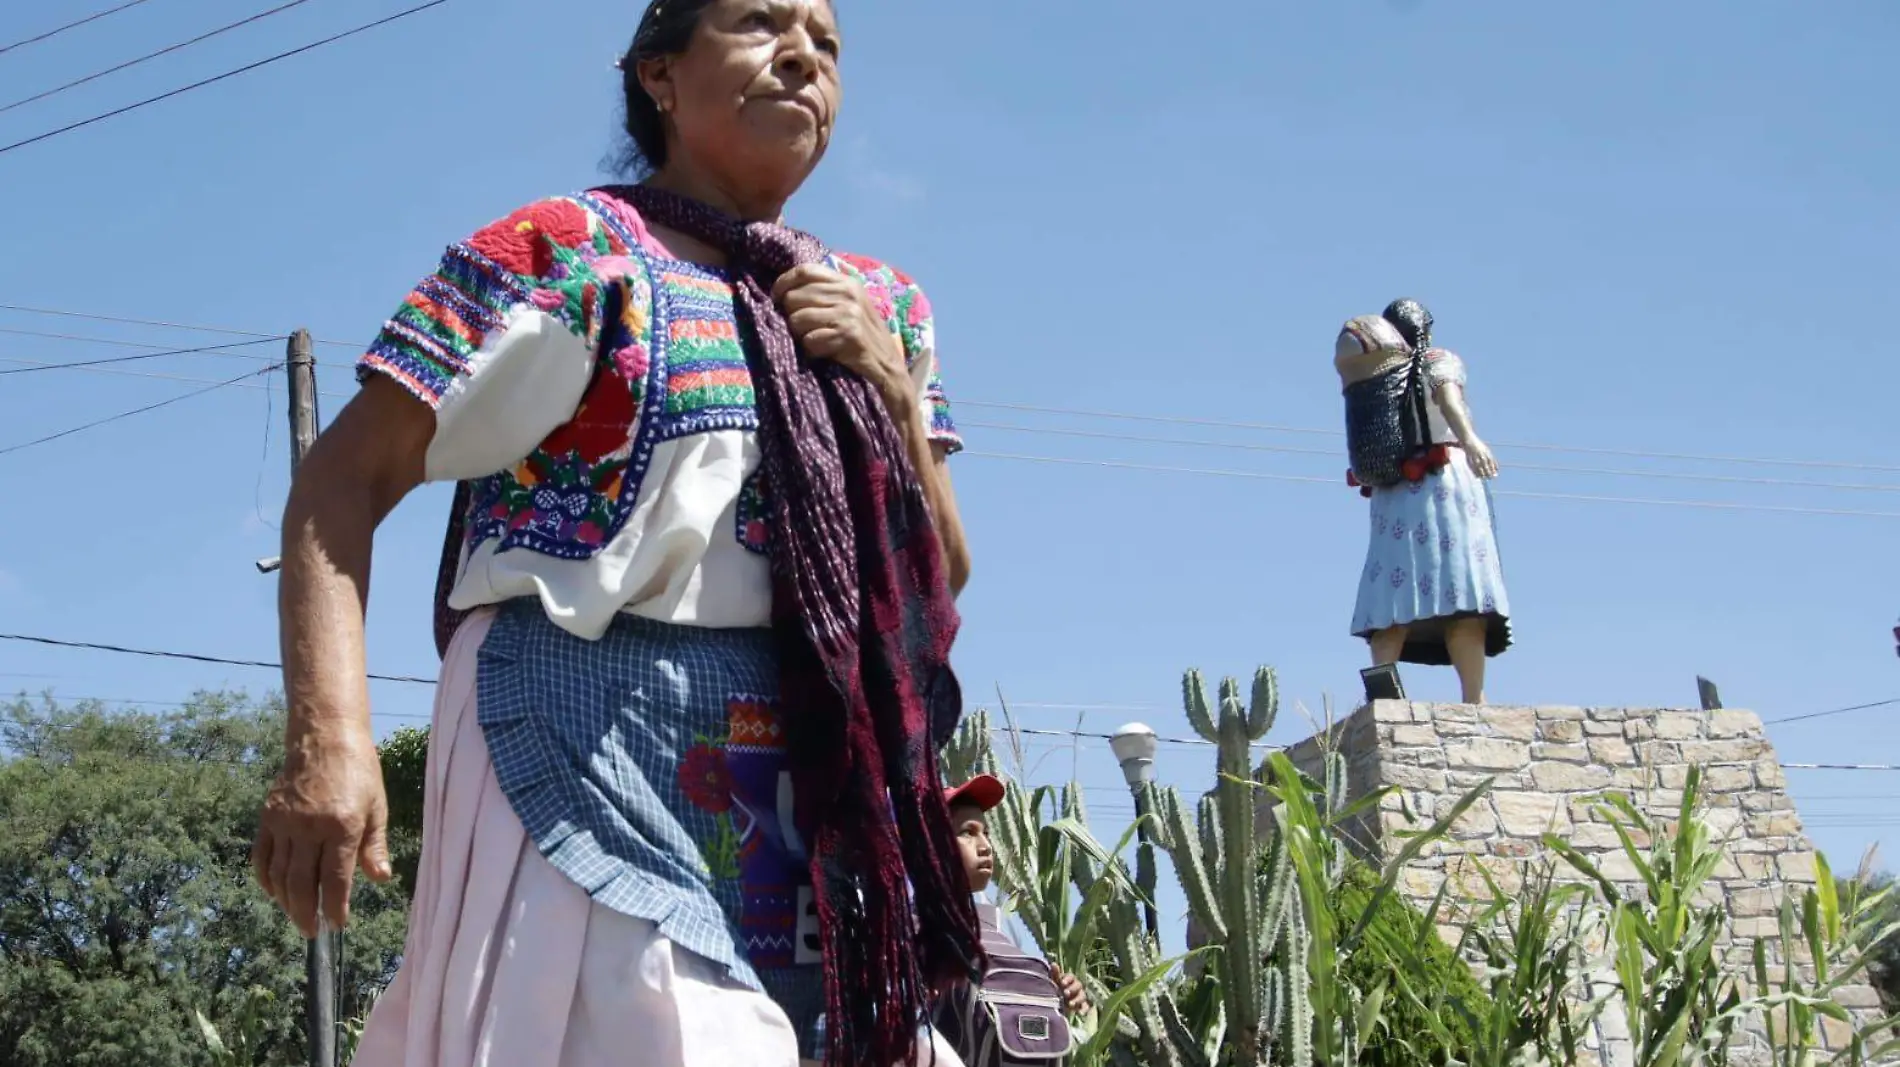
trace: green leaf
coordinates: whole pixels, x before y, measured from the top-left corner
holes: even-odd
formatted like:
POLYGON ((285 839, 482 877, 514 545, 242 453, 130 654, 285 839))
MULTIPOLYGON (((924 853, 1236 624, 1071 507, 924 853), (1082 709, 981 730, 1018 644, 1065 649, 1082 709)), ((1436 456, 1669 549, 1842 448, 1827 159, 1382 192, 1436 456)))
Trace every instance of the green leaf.
POLYGON ((1552 849, 1574 869, 1597 884, 1603 901, 1608 904, 1616 904, 1620 899, 1620 893, 1615 884, 1602 874, 1596 865, 1568 842, 1554 834, 1548 833, 1541 836, 1546 847, 1552 849))
POLYGON ((1147 995, 1153 987, 1187 960, 1206 953, 1207 949, 1198 949, 1156 964, 1119 988, 1098 1009, 1098 1030, 1076 1054, 1076 1062, 1082 1063, 1103 1055, 1116 1036, 1115 1027, 1108 1022, 1120 1017, 1132 1002, 1147 995))
POLYGON ((230 1055, 228 1049, 215 1025, 199 1010, 193 1009, 192 1014, 205 1043, 214 1056, 222 1060, 230 1055))
POLYGON ((1366 913, 1342 943, 1342 950, 1350 952, 1363 935, 1370 917, 1391 893, 1400 875, 1429 844, 1444 837, 1459 818, 1487 793, 1495 781, 1495 777, 1487 777, 1480 784, 1463 795, 1444 816, 1435 821, 1427 830, 1409 840, 1385 866, 1379 886, 1366 913))
POLYGON ((1824 854, 1816 851, 1815 858, 1816 891, 1819 897, 1820 911, 1826 941, 1831 944, 1840 942, 1841 936, 1842 918, 1837 884, 1824 854))

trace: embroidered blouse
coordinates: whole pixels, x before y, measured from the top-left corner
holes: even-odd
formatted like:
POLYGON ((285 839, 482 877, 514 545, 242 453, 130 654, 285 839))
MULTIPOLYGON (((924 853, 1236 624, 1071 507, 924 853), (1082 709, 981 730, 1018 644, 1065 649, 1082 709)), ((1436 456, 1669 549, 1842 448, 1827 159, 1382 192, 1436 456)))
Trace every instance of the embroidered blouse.
MULTIPOLYGON (((471 482, 467 534, 449 607, 461 610, 534 596, 557 626, 597 640, 621 611, 656 620, 715 628, 761 627, 770 624, 769 536, 752 383, 739 337, 732 288, 721 272, 676 259, 653 237, 634 209, 606 188, 529 205, 448 249, 436 270, 418 284, 357 365, 359 378, 385 374, 435 410, 436 428, 425 462, 425 478, 471 482)), ((872 259, 833 254, 831 266, 860 280, 900 341, 929 421, 929 437, 952 452, 962 448, 937 369, 932 311, 923 291, 904 274, 872 259)))

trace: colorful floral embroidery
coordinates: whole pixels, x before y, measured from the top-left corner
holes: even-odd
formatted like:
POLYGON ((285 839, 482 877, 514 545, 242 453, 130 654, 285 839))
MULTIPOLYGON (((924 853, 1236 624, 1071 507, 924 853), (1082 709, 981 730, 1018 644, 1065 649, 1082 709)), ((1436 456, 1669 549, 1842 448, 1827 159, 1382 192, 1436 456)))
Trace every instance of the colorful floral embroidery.
POLYGON ((760 554, 769 553, 770 539, 768 499, 764 472, 762 468, 744 481, 736 506, 736 535, 740 544, 750 551, 760 554))
MULTIPOLYGON (((874 304, 900 338, 908 360, 935 359, 936 343, 932 308, 924 292, 910 277, 888 265, 860 256, 836 254, 833 258, 841 271, 856 278, 864 285, 874 304)), ((951 452, 961 451, 963 443, 952 418, 939 367, 932 365, 925 387, 925 398, 930 407, 930 433, 933 440, 948 447, 951 452)))
POLYGON ((728 765, 726 737, 712 738, 701 736, 682 758, 677 774, 680 790, 694 806, 714 816, 714 833, 701 843, 701 853, 710 876, 718 880, 731 880, 739 877, 740 834, 734 818, 734 792, 732 775, 728 765))
POLYGON ((726 764, 723 749, 703 741, 686 752, 680 765, 679 778, 682 791, 698 808, 714 813, 724 813, 731 808, 731 780, 726 764))
POLYGON ((486 335, 501 330, 507 311, 527 298, 527 288, 504 268, 463 246, 447 251, 436 273, 422 281, 383 329, 359 365, 359 377, 376 370, 387 374, 432 407, 438 406, 455 376, 465 373, 486 335))
POLYGON ((744 907, 740 927, 748 957, 757 968, 772 969, 816 961, 799 936, 799 927, 810 893, 806 854, 787 807, 791 795, 781 716, 774 702, 741 694, 728 700, 730 744, 727 750, 733 783, 734 814, 739 830, 739 871, 744 907))
POLYGON ((651 451, 638 449, 633 430, 645 421, 641 408, 653 391, 654 362, 648 354, 656 314, 646 273, 636 265, 632 273, 620 273, 605 284, 604 322, 596 342, 603 357, 572 418, 511 471, 480 480, 475 489, 475 518, 469 525, 470 543, 499 538, 504 549, 520 546, 561 558, 589 558, 615 535, 633 509, 651 451))
POLYGON ((728 282, 709 271, 690 264, 665 262, 656 264, 658 293, 669 309, 664 361, 665 397, 657 439, 666 440, 716 429, 754 430, 757 426, 755 397, 748 365, 738 333, 734 294, 728 282))
MULTIPOLYGON (((419 284, 360 362, 360 373, 386 373, 433 407, 439 405, 459 376, 469 373, 483 344, 506 328, 508 315, 528 308, 547 313, 598 352, 597 369, 572 418, 513 469, 474 482, 467 524, 469 544, 497 541, 502 550, 522 548, 563 559, 589 559, 618 534, 635 507, 655 446, 665 441, 719 429, 756 429, 756 400, 737 326, 732 288, 719 274, 694 265, 656 259, 642 249, 621 205, 599 192, 535 203, 484 229, 446 254, 436 272, 419 284)), ((838 255, 833 263, 863 282, 911 359, 933 358, 926 395, 932 406, 932 439, 961 448, 934 364, 933 328, 928 300, 910 278, 874 260, 838 255)), ((750 549, 764 552, 769 542, 764 487, 749 482, 739 508, 739 539, 750 549)))

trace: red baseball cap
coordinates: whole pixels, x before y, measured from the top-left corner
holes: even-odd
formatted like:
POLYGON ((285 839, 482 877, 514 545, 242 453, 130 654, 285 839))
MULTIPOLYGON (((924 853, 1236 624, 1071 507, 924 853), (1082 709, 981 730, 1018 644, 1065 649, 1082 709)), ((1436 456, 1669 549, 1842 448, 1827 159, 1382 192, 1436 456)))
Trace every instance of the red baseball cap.
POLYGON ((993 775, 981 774, 956 787, 945 790, 945 799, 947 806, 954 807, 960 804, 974 805, 985 811, 993 810, 1005 797, 1006 788, 1003 782, 993 775))

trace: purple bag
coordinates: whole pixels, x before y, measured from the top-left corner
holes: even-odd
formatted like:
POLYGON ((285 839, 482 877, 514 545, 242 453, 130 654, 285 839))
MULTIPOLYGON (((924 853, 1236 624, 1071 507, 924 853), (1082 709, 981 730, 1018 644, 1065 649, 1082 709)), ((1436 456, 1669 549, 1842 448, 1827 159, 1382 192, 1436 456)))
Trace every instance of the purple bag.
POLYGON ((983 946, 990 960, 979 985, 967 989, 957 999, 952 1019, 939 1016, 940 1026, 965 1059, 966 1067, 1051 1067, 1072 1053, 1074 1040, 1063 1012, 1063 998, 1044 961, 1025 953, 1000 930, 986 922, 982 928, 983 946))

